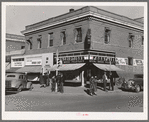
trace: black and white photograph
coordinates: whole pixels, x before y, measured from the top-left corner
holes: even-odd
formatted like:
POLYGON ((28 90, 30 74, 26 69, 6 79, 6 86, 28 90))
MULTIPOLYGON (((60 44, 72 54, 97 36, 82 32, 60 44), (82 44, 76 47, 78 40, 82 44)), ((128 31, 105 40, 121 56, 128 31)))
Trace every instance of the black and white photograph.
POLYGON ((2 2, 2 60, 2 84, 2 120, 147 120, 148 100, 148 60, 147 17, 147 2, 62 2, 2 2))

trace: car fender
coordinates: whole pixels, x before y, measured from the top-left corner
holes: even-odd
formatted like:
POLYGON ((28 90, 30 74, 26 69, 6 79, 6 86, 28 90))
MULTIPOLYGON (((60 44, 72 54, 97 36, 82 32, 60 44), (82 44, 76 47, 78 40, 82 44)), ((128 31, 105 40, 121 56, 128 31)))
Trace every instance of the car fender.
POLYGON ((32 84, 32 82, 27 82, 27 84, 26 88, 29 89, 32 84))
POLYGON ((13 85, 10 86, 17 88, 21 85, 22 85, 21 82, 16 81, 18 80, 14 80, 10 83, 13 85))

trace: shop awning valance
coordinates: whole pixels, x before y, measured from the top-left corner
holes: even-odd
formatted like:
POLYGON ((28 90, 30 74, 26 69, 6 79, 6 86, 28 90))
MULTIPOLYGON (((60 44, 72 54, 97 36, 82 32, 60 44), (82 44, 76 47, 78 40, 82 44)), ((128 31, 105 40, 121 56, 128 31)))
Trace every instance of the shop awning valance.
POLYGON ((24 72, 31 73, 40 73, 42 69, 42 66, 27 66, 23 67, 15 71, 17 72, 26 73, 24 72))
MULTIPOLYGON (((62 64, 58 69, 58 71, 66 71, 75 70, 80 68, 86 64, 84 63, 78 63, 76 64, 62 64)), ((57 69, 57 65, 54 65, 48 70, 52 71, 56 71, 57 69)))
POLYGON ((20 67, 18 68, 11 68, 6 70, 6 73, 13 73, 17 71, 19 69, 20 69, 20 67))
POLYGON ((94 64, 96 67, 105 71, 123 71, 123 70, 119 68, 114 65, 102 64, 94 64))

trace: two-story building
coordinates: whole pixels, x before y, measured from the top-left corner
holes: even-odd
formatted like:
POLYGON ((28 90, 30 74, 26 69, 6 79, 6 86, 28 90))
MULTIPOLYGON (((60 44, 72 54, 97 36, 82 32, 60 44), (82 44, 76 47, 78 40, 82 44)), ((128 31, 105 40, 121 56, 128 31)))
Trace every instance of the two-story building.
MULTIPOLYGON (((41 22, 26 26, 25 30, 21 33, 25 35, 26 41, 27 42, 25 46, 26 51, 23 57, 27 57, 24 62, 24 67, 18 70, 20 71, 29 72, 32 68, 36 72, 40 72, 42 67, 43 72, 46 65, 50 65, 50 71, 54 71, 57 70, 57 60, 59 59, 62 64, 58 69, 59 71, 63 72, 67 81, 75 81, 82 82, 82 86, 88 79, 88 74, 97 75, 100 79, 104 70, 109 71, 119 71, 123 70, 127 72, 136 73, 143 73, 143 50, 144 34, 143 23, 129 18, 106 11, 100 9, 96 7, 91 6, 87 6, 77 10, 70 9, 68 13, 42 21, 41 22), (35 67, 40 67, 40 69, 38 68, 35 67)), ((21 57, 12 57, 12 62, 21 57)))

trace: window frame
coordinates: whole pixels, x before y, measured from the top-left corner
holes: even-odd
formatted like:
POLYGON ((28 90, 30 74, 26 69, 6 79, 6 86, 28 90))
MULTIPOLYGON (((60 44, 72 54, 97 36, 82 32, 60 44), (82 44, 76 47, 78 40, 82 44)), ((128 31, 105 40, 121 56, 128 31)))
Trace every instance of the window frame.
POLYGON ((133 57, 128 57, 128 64, 129 66, 133 66, 133 57), (131 60, 131 61, 130 62, 130 60, 131 60))
POLYGON ((83 42, 82 37, 82 27, 76 27, 75 30, 75 43, 79 43, 83 42), (80 31, 79 32, 79 30, 80 30, 80 31), (80 40, 81 40, 81 41, 80 42, 80 40))
POLYGON ((51 38, 51 34, 53 36, 53 32, 52 32, 48 34, 48 47, 50 47, 55 46, 53 44, 53 40, 54 40, 52 36, 52 40, 51 38), (52 44, 52 45, 51 46, 51 44, 52 44))
POLYGON ((39 35, 37 39, 38 43, 38 49, 41 49, 42 47, 42 35, 39 35))
POLYGON ((32 50, 33 49, 33 45, 31 41, 32 39, 32 37, 31 37, 27 40, 28 46, 28 50, 32 50))
POLYGON ((66 31, 62 31, 60 35, 61 35, 61 43, 62 45, 66 45, 66 31), (63 33, 64 36, 62 36, 63 33))
POLYGON ((131 32, 130 34, 129 32, 128 43, 129 48, 132 48, 133 46, 134 36, 131 32))
POLYGON ((111 33, 111 29, 109 27, 105 27, 104 36, 104 42, 105 44, 109 44, 110 42, 111 33))

